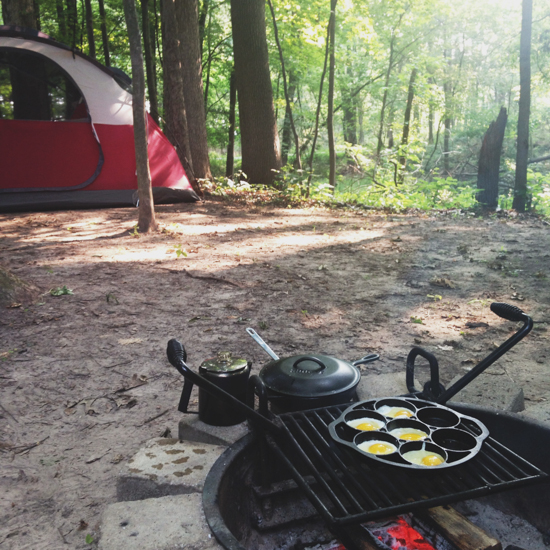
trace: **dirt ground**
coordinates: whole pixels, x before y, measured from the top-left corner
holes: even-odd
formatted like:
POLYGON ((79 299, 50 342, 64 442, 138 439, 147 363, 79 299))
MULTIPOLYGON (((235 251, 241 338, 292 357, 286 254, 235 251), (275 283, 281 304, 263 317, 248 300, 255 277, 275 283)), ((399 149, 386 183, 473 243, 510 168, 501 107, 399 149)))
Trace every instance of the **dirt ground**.
POLYGON ((0 264, 44 291, 34 304, 12 304, 0 311, 0 546, 1 550, 87 548, 86 535, 96 536, 103 507, 115 501, 116 472, 147 440, 170 433, 177 436, 178 405, 183 379, 166 361, 167 340, 175 336, 185 344, 193 368, 223 349, 252 360, 256 373, 269 359, 244 331, 247 326, 254 327, 280 356, 316 351, 351 361, 375 351, 382 359, 363 368, 365 373, 403 372, 407 353, 417 344, 438 356, 443 384, 464 373, 516 330, 515 324, 497 317, 488 309, 491 301, 514 303, 537 321, 530 335, 482 375, 489 385, 493 376, 507 376, 525 391, 527 417, 550 400, 549 355, 549 313, 550 239, 548 223, 532 217, 476 217, 458 212, 402 215, 340 210, 259 207, 236 203, 208 201, 200 204, 157 207, 157 217, 164 230, 154 235, 136 236, 136 210, 122 209, 0 215, 0 264), (51 295, 64 287, 73 294, 51 295))

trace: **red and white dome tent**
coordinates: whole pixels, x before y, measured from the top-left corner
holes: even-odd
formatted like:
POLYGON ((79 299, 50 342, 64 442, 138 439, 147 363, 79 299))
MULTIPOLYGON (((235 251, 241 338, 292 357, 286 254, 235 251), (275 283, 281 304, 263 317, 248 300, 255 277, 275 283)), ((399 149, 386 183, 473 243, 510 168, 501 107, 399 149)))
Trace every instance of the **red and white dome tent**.
MULTIPOLYGON (((37 31, 18 27, 0 26, 0 212, 134 205, 137 199, 137 183, 133 131, 132 96, 127 90, 131 83, 129 77, 120 71, 103 66, 95 60, 60 43, 37 31)), ((155 203, 192 202, 200 200, 192 188, 174 148, 148 114, 148 152, 155 203)))

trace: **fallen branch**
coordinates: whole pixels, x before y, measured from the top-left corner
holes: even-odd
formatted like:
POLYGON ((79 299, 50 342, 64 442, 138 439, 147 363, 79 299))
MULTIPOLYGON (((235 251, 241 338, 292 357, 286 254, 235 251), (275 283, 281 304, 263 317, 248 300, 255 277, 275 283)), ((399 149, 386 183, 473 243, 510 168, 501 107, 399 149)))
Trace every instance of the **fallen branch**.
POLYGON ((18 423, 18 421, 10 411, 8 410, 0 403, 0 408, 8 415, 17 423, 18 423))
POLYGON ((190 272, 185 269, 180 270, 168 269, 169 272, 174 273, 183 273, 191 278, 198 279, 206 280, 210 280, 227 284, 240 288, 244 287, 238 283, 229 280, 214 276, 210 275, 207 276, 203 275, 196 275, 190 272))
POLYGON ((51 436, 46 436, 45 438, 33 444, 25 446, 17 447, 13 447, 13 449, 22 449, 14 454, 22 454, 28 452, 41 444, 51 436))
POLYGON ((157 415, 146 420, 140 425, 137 427, 141 427, 159 418, 164 415, 172 409, 166 409, 166 410, 157 415))

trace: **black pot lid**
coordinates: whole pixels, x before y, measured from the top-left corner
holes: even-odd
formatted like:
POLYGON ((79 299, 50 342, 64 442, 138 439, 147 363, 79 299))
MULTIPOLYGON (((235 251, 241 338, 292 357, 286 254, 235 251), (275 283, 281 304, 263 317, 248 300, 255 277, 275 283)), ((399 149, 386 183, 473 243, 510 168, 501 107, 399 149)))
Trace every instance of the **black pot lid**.
POLYGON ((205 361, 200 365, 199 370, 206 371, 210 373, 232 373, 246 368, 248 364, 246 359, 232 357, 231 352, 219 352, 215 358, 212 358, 205 361))
POLYGON ((360 379, 360 371, 348 362, 330 356, 318 355, 298 355, 271 362, 264 366, 258 375, 270 391, 289 396, 308 397, 319 397, 331 395, 349 390, 357 385, 360 379))

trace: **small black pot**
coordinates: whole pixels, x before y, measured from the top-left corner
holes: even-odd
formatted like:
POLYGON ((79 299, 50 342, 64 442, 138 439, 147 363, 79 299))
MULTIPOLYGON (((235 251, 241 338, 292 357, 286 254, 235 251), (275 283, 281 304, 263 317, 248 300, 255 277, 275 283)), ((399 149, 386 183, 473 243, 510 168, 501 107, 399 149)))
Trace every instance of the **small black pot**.
POLYGON ((259 378, 266 391, 273 413, 279 413, 297 411, 348 403, 356 400, 356 388, 361 378, 360 371, 351 363, 332 357, 321 355, 299 355, 272 361, 264 366, 259 373, 259 378))

